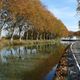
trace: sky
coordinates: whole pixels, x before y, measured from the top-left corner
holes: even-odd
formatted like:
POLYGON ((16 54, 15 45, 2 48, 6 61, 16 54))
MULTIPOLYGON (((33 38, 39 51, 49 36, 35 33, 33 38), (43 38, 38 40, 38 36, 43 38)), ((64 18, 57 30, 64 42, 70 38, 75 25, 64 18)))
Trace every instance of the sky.
POLYGON ((51 11, 53 14, 54 15, 64 23, 68 29, 68 30, 73 31, 77 31, 78 29, 78 19, 79 21, 76 10, 77 6, 77 0, 41 0, 44 5, 45 5, 47 9, 51 11))

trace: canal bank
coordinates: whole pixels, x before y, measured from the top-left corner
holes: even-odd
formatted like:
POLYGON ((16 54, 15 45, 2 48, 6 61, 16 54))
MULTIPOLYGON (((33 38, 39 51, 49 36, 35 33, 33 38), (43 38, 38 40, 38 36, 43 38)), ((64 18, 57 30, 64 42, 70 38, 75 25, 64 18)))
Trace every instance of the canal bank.
POLYGON ((67 49, 65 53, 60 60, 57 68, 56 69, 56 77, 52 80, 80 80, 80 42, 79 41, 77 42, 72 43, 68 49, 67 49))
POLYGON ((57 66, 55 75, 53 79, 54 80, 69 80, 67 79, 68 73, 68 61, 67 57, 68 55, 68 51, 70 47, 70 45, 68 45, 65 50, 65 51, 60 60, 57 66))
POLYGON ((56 40, 23 40, 21 41, 17 40, 13 40, 13 42, 9 41, 11 40, 6 39, 2 39, 1 41, 0 39, 0 49, 5 48, 3 47, 11 46, 24 45, 31 45, 29 46, 36 45, 40 45, 51 44, 60 43, 56 40))
MULTIPOLYGON (((62 74, 66 75, 65 76, 66 79, 67 72, 68 68, 67 70, 67 64, 68 66, 67 61, 67 57, 66 59, 67 55, 67 51, 70 46, 71 45, 66 45, 66 46, 62 55, 62 57, 61 55, 57 63, 52 69, 45 77, 43 80, 59 80, 63 80, 62 74), (60 76, 60 74, 61 74, 61 75, 60 76), (59 78, 60 79, 58 79, 58 78, 59 78)), ((58 54, 58 56, 59 56, 59 55, 58 54)))

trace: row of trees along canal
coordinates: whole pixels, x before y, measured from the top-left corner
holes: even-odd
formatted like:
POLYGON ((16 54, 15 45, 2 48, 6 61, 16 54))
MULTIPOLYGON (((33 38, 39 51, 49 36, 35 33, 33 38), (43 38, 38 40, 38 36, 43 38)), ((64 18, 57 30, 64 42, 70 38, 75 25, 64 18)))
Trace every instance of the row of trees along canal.
POLYGON ((48 39, 52 39, 56 37, 59 37, 68 35, 68 31, 64 24, 52 14, 51 13, 51 12, 46 9, 41 2, 42 1, 36 0, 0 0, 0 36, 2 31, 2 30, 6 31, 6 37, 11 38, 12 41, 14 37, 15 38, 19 38, 20 40, 23 39, 32 40, 45 39, 43 40, 48 39))

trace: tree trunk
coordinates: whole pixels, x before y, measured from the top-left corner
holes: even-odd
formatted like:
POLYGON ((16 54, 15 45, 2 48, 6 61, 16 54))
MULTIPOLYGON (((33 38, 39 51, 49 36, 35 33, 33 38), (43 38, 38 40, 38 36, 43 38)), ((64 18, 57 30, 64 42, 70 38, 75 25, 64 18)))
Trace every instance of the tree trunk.
POLYGON ((19 38, 20 42, 22 41, 22 37, 20 35, 20 40, 19 38))
POLYGON ((0 41, 2 38, 1 33, 2 29, 0 31, 0 41))
POLYGON ((26 39, 28 40, 28 36, 29 36, 27 31, 26 39))
POLYGON ((13 42, 14 30, 13 28, 13 30, 11 38, 10 42, 11 40, 11 44, 13 42))
POLYGON ((20 35, 20 43, 22 40, 22 38, 24 34, 24 30, 22 33, 22 35, 20 35))
POLYGON ((32 41, 34 38, 34 32, 32 30, 32 41))
POLYGON ((39 40, 39 32, 37 32, 37 40, 39 40))
POLYGON ((44 33, 44 41, 45 39, 45 31, 44 33))
POLYGON ((14 35, 12 33, 11 40, 10 40, 12 44, 13 41, 13 37, 14 35))

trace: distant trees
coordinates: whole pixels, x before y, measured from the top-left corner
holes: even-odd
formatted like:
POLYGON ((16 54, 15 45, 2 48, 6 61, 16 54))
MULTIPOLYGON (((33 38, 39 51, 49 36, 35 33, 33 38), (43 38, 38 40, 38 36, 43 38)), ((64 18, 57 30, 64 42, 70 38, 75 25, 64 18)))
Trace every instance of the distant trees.
POLYGON ((75 31, 77 32, 71 31, 69 31, 69 35, 68 36, 72 38, 73 36, 80 37, 80 31, 75 31))
POLYGON ((47 39, 52 39, 56 37, 66 36, 68 35, 68 31, 64 24, 59 20, 45 8, 39 0, 18 0, 20 1, 16 0, 7 0, 7 4, 6 2, 2 4, 1 0, 0 0, 1 4, 0 2, 1 13, 0 11, 0 32, 1 32, 4 25, 4 29, 8 31, 8 35, 11 39, 12 42, 14 37, 14 36, 18 36, 18 37, 21 42, 22 38, 24 39, 37 40, 41 39, 39 40, 44 39, 44 40, 47 39), (1 6, 4 6, 4 4, 9 6, 6 6, 6 9, 3 9, 1 6), (2 12, 5 12, 6 10, 6 14, 2 12), (3 17, 1 17, 2 16, 5 15, 3 19, 3 17), (6 24, 6 28, 5 26, 6 24))

